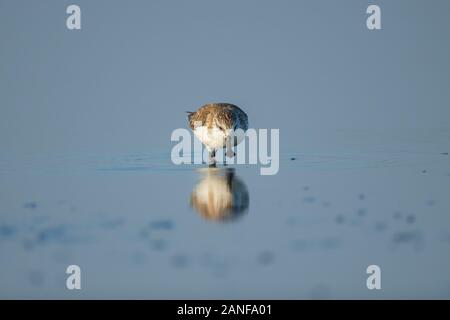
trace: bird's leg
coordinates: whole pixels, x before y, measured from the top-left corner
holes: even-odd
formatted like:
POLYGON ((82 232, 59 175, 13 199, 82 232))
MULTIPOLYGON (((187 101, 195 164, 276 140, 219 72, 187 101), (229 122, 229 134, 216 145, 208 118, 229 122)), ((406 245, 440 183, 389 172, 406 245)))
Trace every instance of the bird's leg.
POLYGON ((211 166, 215 166, 216 162, 215 158, 216 152, 216 150, 214 149, 208 149, 209 155, 208 164, 211 166))
POLYGON ((232 148, 234 136, 230 136, 226 138, 226 157, 227 157, 231 158, 235 156, 235 152, 233 152, 232 148))

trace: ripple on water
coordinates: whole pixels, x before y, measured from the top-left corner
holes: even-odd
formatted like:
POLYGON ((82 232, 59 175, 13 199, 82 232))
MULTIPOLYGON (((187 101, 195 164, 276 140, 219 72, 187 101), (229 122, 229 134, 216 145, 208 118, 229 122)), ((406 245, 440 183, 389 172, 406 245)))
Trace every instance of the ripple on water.
POLYGON ((13 237, 17 232, 17 227, 11 225, 5 224, 1 224, 0 227, 0 239, 5 239, 13 237))
POLYGON ((364 208, 359 208, 357 211, 357 215, 360 216, 365 216, 367 214, 367 210, 364 208))
POLYGON ((375 223, 375 230, 379 232, 382 232, 386 230, 387 226, 388 225, 384 222, 380 221, 375 223))
POLYGON ((315 197, 307 196, 309 197, 304 197, 303 200, 304 203, 308 203, 310 204, 315 202, 316 201, 315 197))
POLYGON ((431 207, 435 205, 437 203, 433 200, 428 200, 427 202, 426 200, 426 205, 431 207))
POLYGON ((173 267, 178 268, 186 268, 188 265, 188 257, 184 254, 175 254, 170 258, 170 262, 173 267))
POLYGON ((26 202, 24 205, 25 208, 30 209, 36 209, 37 207, 37 203, 35 202, 26 202))
POLYGON ((335 219, 335 221, 337 224, 341 224, 345 223, 346 219, 344 215, 340 214, 338 214, 335 219))
POLYGON ((153 230, 172 230, 174 227, 174 222, 170 220, 157 220, 159 221, 154 221, 150 223, 150 228, 153 230))
POLYGON ((269 265, 273 263, 275 259, 275 255, 272 251, 268 250, 264 250, 258 254, 256 259, 257 259, 258 264, 265 266, 269 265))
POLYGON ((416 219, 415 215, 411 214, 409 214, 408 216, 407 214, 406 221, 408 224, 412 224, 414 223, 416 219))
POLYGON ((422 244, 422 235, 420 231, 418 230, 410 230, 406 231, 399 231, 395 232, 392 236, 392 242, 397 245, 413 245, 417 250, 422 244))

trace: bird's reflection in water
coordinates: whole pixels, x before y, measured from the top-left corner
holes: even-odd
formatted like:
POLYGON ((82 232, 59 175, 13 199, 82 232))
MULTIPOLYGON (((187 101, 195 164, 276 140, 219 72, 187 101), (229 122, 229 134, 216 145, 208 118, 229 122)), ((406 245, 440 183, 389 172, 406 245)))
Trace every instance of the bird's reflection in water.
POLYGON ((233 220, 242 215, 247 211, 249 204, 249 195, 248 190, 244 182, 235 175, 235 169, 231 168, 219 168, 212 167, 199 170, 201 176, 201 180, 194 188, 191 195, 190 204, 203 218, 220 222, 233 220))

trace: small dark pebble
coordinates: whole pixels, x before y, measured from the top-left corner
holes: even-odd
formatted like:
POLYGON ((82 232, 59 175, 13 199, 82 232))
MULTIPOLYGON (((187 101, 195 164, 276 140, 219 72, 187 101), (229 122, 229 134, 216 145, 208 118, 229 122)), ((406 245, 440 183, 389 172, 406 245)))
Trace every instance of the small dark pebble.
POLYGON ((304 197, 303 200, 305 203, 313 203, 315 202, 315 198, 313 197, 304 197))
POLYGON ((37 235, 37 242, 44 244, 45 243, 53 242, 57 242, 59 243, 65 240, 67 240, 67 226, 63 225, 58 225, 60 226, 54 226, 46 228, 40 231, 37 235))
POLYGON ((297 159, 295 157, 291 157, 290 160, 293 161, 297 159))
POLYGON ((357 214, 360 216, 362 216, 366 215, 367 211, 365 210, 367 209, 361 208, 357 210, 357 214))
POLYGON ((393 234, 393 239, 392 237, 393 242, 398 244, 403 243, 407 243, 416 242, 420 240, 420 233, 417 231, 404 231, 402 232, 397 232, 393 234))
POLYGON ((36 209, 37 207, 37 203, 35 202, 28 202, 24 204, 24 207, 28 209, 36 209))
POLYGON ((434 206, 435 205, 435 201, 433 200, 429 200, 425 203, 429 206, 434 206))
POLYGON ((174 228, 174 224, 172 221, 168 220, 158 220, 160 221, 155 221, 150 224, 151 229, 156 230, 170 230, 174 228))
POLYGON ((406 217, 406 222, 410 224, 413 224, 414 223, 416 218, 415 217, 415 216, 411 214, 406 217))
POLYGON ((345 218, 344 215, 340 214, 336 216, 335 220, 337 224, 341 224, 345 222, 345 218))
POLYGON ((14 226, 6 225, 0 225, 0 237, 5 238, 13 236, 16 232, 17 231, 15 227, 14 226))
POLYGON ((264 251, 260 253, 259 253, 257 257, 257 260, 259 264, 263 265, 267 265, 271 264, 274 260, 275 258, 274 254, 270 251, 264 251))

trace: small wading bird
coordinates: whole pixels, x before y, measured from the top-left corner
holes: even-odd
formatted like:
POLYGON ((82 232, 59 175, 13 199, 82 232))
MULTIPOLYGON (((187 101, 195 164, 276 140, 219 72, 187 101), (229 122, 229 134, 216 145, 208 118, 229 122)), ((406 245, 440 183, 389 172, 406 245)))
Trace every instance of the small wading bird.
POLYGON ((238 145, 245 137, 243 133, 248 129, 248 118, 245 112, 235 105, 227 103, 211 103, 201 107, 195 112, 188 112, 189 125, 198 139, 204 144, 209 153, 209 165, 215 165, 216 161, 216 151, 220 149, 226 148, 226 156, 230 158, 236 154, 232 151, 232 147, 238 145), (241 134, 234 132, 241 128, 241 134))

